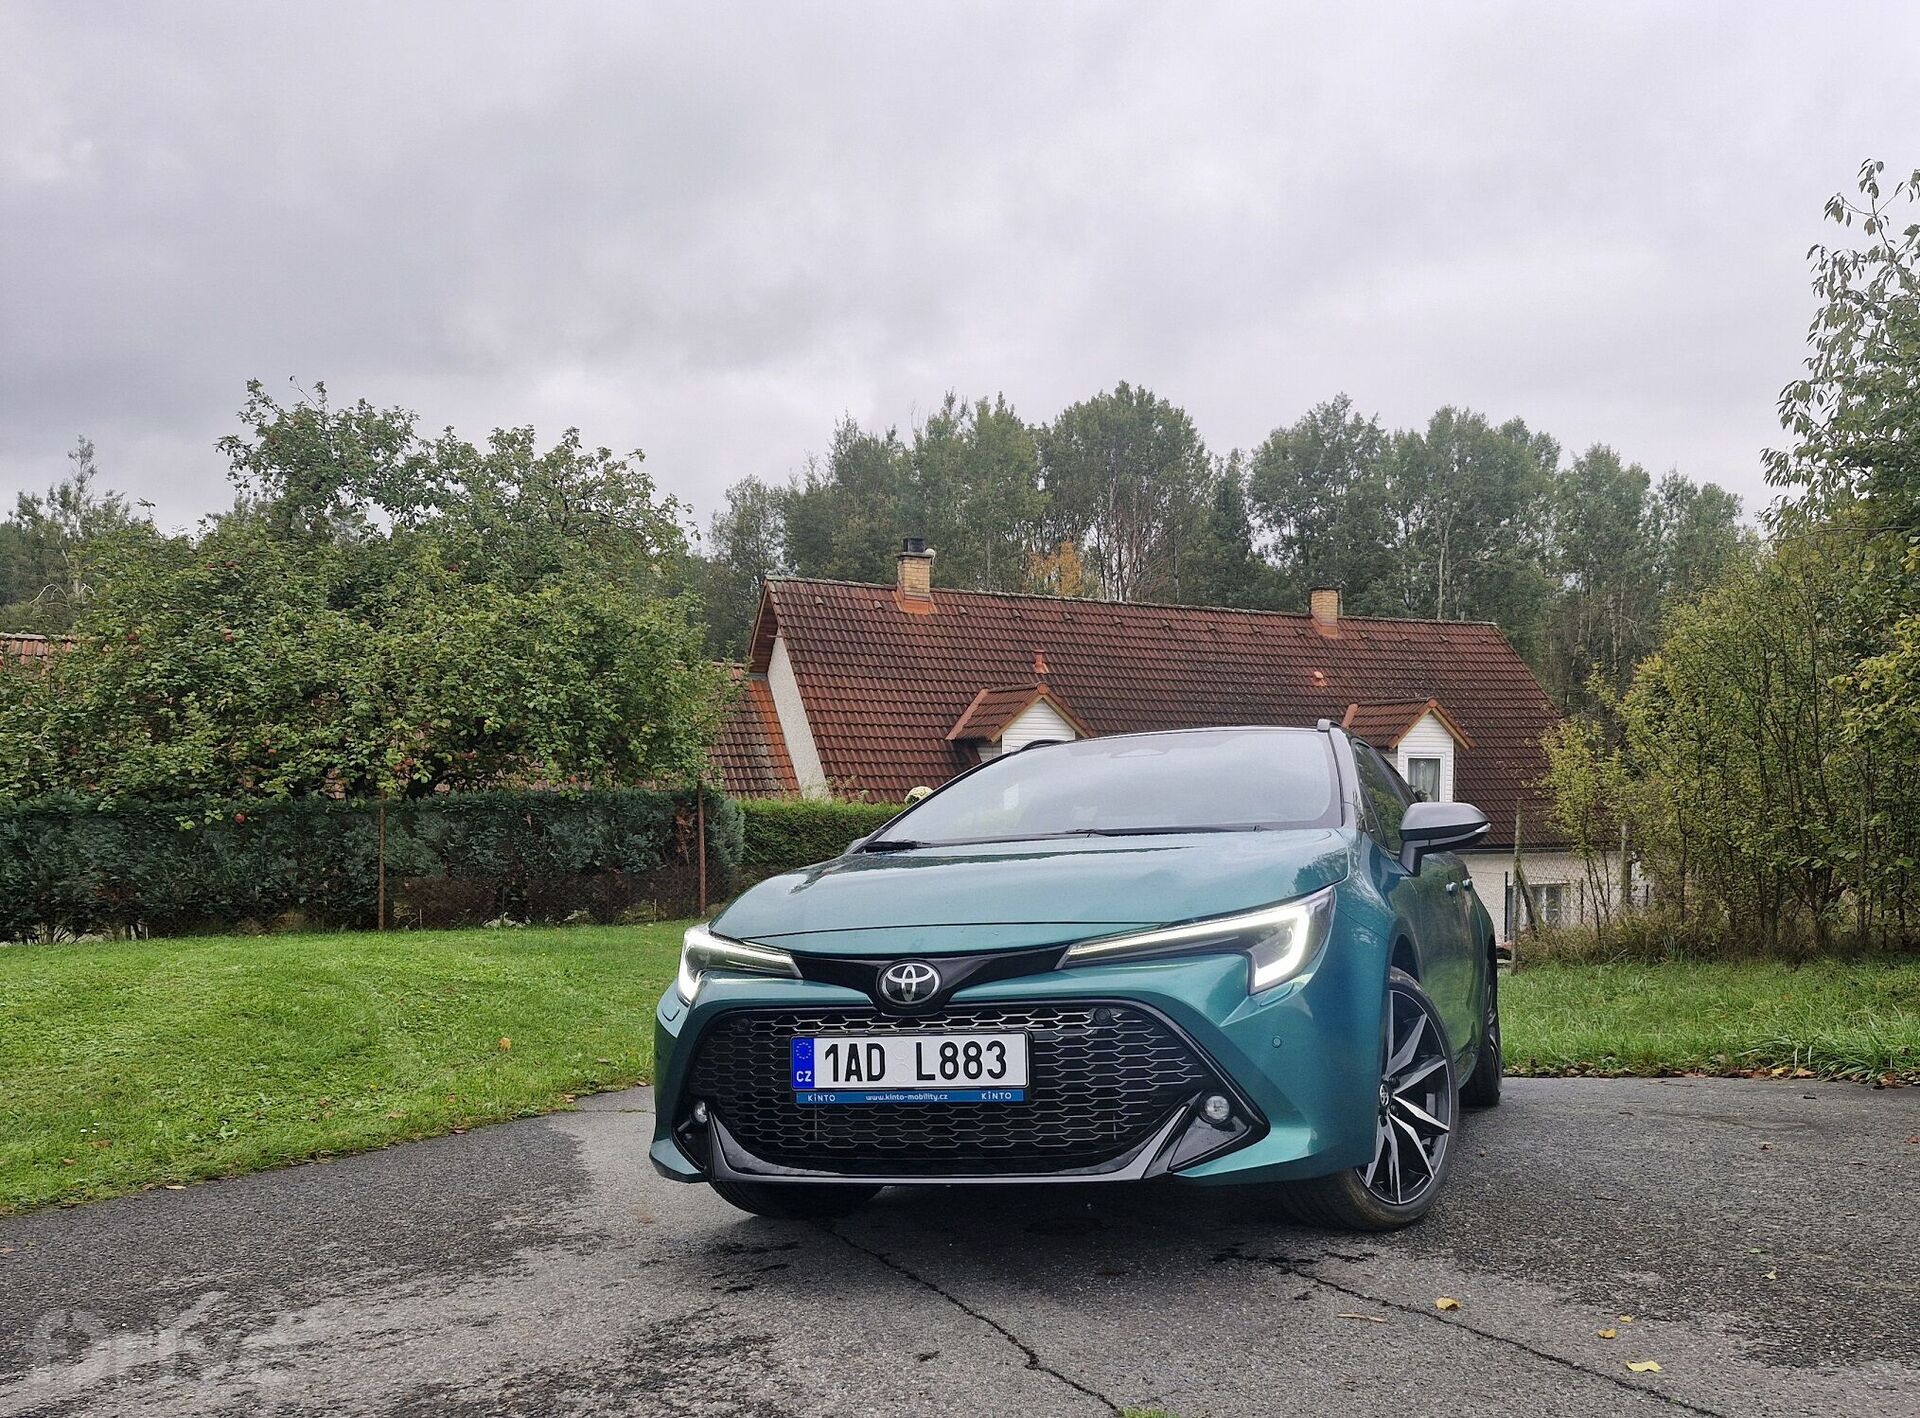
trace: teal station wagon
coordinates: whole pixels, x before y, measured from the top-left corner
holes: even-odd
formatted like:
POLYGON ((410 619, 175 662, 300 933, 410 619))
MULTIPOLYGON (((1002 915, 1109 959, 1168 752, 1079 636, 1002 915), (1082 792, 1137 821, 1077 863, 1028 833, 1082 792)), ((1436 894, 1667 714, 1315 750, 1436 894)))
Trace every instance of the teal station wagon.
POLYGON ((1374 749, 1323 720, 1318 729, 1226 728, 1125 735, 1029 747, 964 773, 831 861, 754 886, 710 923, 687 931, 678 977, 658 1006, 656 1169, 671 1179, 708 1183, 732 1205, 770 1216, 828 1215, 858 1206, 886 1186, 1131 1182, 1266 1183, 1294 1216, 1328 1226, 1385 1230, 1428 1211, 1453 1164, 1457 1107, 1498 1102, 1501 1075, 1493 926, 1453 848, 1478 840, 1488 822, 1470 805, 1421 801, 1374 749))

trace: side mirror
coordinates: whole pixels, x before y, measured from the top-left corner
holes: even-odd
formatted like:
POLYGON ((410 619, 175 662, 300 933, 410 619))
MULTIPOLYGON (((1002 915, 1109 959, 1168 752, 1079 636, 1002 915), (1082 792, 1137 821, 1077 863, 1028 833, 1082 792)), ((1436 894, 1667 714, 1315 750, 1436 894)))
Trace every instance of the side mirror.
POLYGON ((1417 873, 1426 854, 1470 845, 1484 836, 1490 829, 1489 821, 1479 809, 1469 804, 1456 802, 1415 802, 1406 809, 1400 827, 1403 844, 1400 857, 1401 864, 1410 873, 1417 873))

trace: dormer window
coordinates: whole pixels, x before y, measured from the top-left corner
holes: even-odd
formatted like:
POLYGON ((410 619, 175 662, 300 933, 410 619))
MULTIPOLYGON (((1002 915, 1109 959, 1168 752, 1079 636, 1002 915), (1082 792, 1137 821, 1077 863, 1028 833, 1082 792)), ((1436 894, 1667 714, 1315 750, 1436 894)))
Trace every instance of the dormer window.
POLYGON ((1456 801, 1456 756, 1473 745, 1437 700, 1349 705, 1341 724, 1357 738, 1377 748, 1395 767, 1410 787, 1432 802, 1456 801))
POLYGON ((947 740, 968 747, 983 761, 1037 742, 1064 741, 1093 737, 1093 733, 1042 680, 979 691, 947 735, 947 740))

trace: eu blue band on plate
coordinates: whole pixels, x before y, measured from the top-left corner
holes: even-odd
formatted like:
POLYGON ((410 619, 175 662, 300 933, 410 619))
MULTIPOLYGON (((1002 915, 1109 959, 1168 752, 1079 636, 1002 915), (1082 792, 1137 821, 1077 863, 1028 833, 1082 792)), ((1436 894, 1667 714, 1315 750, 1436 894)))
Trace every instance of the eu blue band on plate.
POLYGON ((793 1087, 798 1090, 812 1089, 814 1081, 814 1039, 810 1037, 794 1037, 791 1042, 791 1066, 793 1087))

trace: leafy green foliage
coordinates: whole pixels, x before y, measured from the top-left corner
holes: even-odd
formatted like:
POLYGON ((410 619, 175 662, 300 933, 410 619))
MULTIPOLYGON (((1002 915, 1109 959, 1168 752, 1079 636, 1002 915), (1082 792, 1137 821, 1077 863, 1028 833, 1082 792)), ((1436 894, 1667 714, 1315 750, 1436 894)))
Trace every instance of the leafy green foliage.
POLYGON ((1345 394, 1314 407, 1289 427, 1276 428, 1252 454, 1248 497, 1267 532, 1285 606, 1304 606, 1313 586, 1339 586, 1351 614, 1392 615, 1400 605, 1393 508, 1389 493, 1391 439, 1376 417, 1361 417, 1345 394))
POLYGON ((1203 519, 1211 484, 1211 462, 1191 418, 1180 408, 1144 388, 1122 381, 1113 390, 1069 406, 1039 436, 1042 469, 1048 496, 1045 529, 1049 541, 1072 540, 1080 546, 1108 599, 1178 601, 1182 596, 1182 557, 1203 519))
MULTIPOLYGON (((369 926, 377 919, 382 804, 311 797, 281 802, 98 802, 72 798, 0 803, 0 939, 38 939, 62 934, 132 932, 162 935, 292 919, 323 926, 369 926)), ((615 915, 633 894, 607 891, 605 878, 660 879, 673 909, 691 909, 697 834, 691 795, 631 789, 594 792, 498 792, 442 795, 384 804, 386 873, 394 919, 406 920, 409 899, 442 897, 451 882, 472 918, 563 919, 606 902, 615 915)), ((742 816, 731 800, 706 794, 707 864, 716 895, 741 866, 742 816)))
MULTIPOLYGON (((1867 235, 1862 249, 1814 248, 1815 290, 1824 303, 1810 330, 1806 376, 1787 386, 1780 404, 1790 446, 1768 455, 1769 478, 1801 495, 1773 510, 1774 540, 1757 553, 1729 544, 1718 528, 1721 508, 1663 483, 1653 513, 1652 563, 1638 565, 1602 538, 1589 559, 1588 602, 1600 615, 1563 631, 1603 641, 1601 658, 1621 665, 1647 618, 1633 614, 1633 577, 1664 583, 1672 591, 1656 653, 1641 659, 1616 707, 1608 684, 1594 698, 1597 727, 1566 735, 1552 747, 1561 813, 1569 822, 1598 812, 1625 823, 1679 929, 1722 940, 1749 937, 1776 947, 1912 943, 1920 931, 1920 615, 1920 462, 1920 223, 1896 232, 1893 204, 1920 207, 1920 173, 1882 194, 1878 162, 1862 167, 1858 200, 1834 197, 1828 216, 1867 235), (1679 604, 1706 561, 1728 568, 1697 600, 1679 604)), ((1622 520, 1624 471, 1595 465, 1577 510, 1595 534, 1622 520)))
POLYGON ((121 537, 110 567, 71 623, 75 646, 30 672, 0 665, 0 794, 24 797, 65 790, 98 797, 399 796, 501 785, 685 783, 701 779, 723 704, 725 676, 706 660, 693 606, 670 593, 685 551, 674 502, 657 498, 637 459, 584 448, 573 431, 543 451, 529 429, 497 430, 482 449, 448 434, 427 442, 406 410, 334 409, 324 394, 283 407, 254 383, 243 416, 250 430, 222 441, 246 501, 194 538, 121 537))
POLYGON ((727 489, 727 506, 711 520, 708 555, 698 563, 708 627, 708 652, 722 659, 738 660, 747 657, 747 643, 766 581, 787 571, 784 543, 786 491, 750 477, 727 489))
POLYGON ((156 535, 149 519, 134 510, 121 494, 99 489, 94 444, 83 437, 68 456, 73 470, 44 494, 20 493, 12 516, 0 522, 0 629, 44 634, 65 632, 116 563, 156 535))
POLYGON ((1274 609, 1283 606, 1281 577, 1258 553, 1247 498, 1246 475, 1241 457, 1237 452, 1222 461, 1215 474, 1211 501, 1199 530, 1185 556, 1182 575, 1183 593, 1199 604, 1245 609, 1274 609))
POLYGON ((851 841, 877 829, 901 811, 900 805, 799 799, 744 799, 737 804, 743 818, 741 861, 742 872, 749 877, 764 877, 816 864, 840 855, 851 841))

